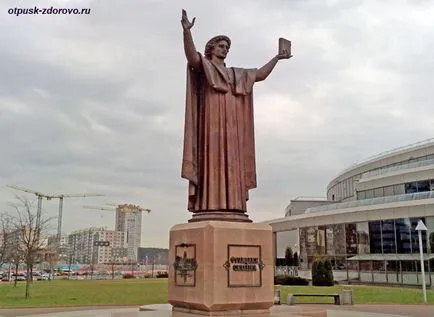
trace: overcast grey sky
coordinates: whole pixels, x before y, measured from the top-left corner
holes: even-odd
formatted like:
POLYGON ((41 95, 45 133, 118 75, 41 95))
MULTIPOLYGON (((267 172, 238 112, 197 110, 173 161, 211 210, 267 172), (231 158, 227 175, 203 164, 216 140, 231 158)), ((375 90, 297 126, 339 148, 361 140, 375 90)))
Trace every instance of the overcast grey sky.
MULTIPOLYGON (((290 199, 299 196, 325 196, 326 185, 340 171, 357 161, 384 151, 432 137, 434 133, 433 82, 434 64, 434 3, 430 1, 374 0, 370 1, 342 0, 235 1, 79 0, 22 1, 2 0, 0 4, 0 141, 0 203, 2 210, 8 210, 16 192, 5 186, 12 184, 50 193, 104 193, 107 197, 66 199, 64 203, 64 231, 68 232, 92 225, 114 227, 114 213, 81 208, 84 204, 133 203, 153 209, 149 215, 144 215, 142 246, 167 247, 170 226, 188 221, 190 215, 186 210, 187 182, 180 178, 185 100, 185 61, 180 20, 182 7, 186 9, 190 18, 197 17, 192 31, 197 49, 202 52, 207 39, 218 34, 227 34, 233 41, 227 60, 228 66, 260 67, 276 53, 278 37, 292 39, 294 59, 281 61, 267 80, 256 85, 254 95, 258 188, 250 192, 249 216, 256 221, 281 217, 290 199), (91 8, 91 15, 9 15, 7 11, 18 3, 23 6, 91 8)), ((43 201, 43 208, 48 216, 56 216, 58 201, 43 201)))

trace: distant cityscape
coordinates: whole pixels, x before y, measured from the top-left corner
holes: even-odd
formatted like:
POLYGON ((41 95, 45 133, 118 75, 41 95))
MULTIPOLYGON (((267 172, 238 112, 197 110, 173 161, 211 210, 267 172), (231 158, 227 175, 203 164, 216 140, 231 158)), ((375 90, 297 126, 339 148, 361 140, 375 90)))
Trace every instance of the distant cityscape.
POLYGON ((61 234, 60 239, 57 235, 49 236, 43 257, 46 262, 55 262, 59 264, 82 264, 89 265, 112 264, 131 264, 133 263, 141 265, 157 264, 167 265, 168 259, 168 249, 146 248, 141 247, 142 217, 143 209, 138 206, 129 204, 116 206, 115 228, 111 229, 104 227, 90 227, 83 229, 74 231, 68 234, 61 234))

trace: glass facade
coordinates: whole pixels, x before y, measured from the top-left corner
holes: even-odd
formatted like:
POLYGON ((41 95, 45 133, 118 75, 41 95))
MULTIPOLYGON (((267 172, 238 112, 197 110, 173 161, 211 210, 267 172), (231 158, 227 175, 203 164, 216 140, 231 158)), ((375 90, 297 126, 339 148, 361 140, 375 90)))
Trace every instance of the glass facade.
POLYGON ((394 185, 373 189, 362 191, 357 192, 357 200, 381 197, 395 196, 404 194, 408 194, 422 192, 428 192, 434 190, 434 179, 429 180, 424 180, 420 181, 394 185))
MULTIPOLYGON (((369 226, 370 248, 372 253, 382 254, 389 253, 406 254, 419 253, 418 233, 415 229, 420 218, 405 219, 385 220, 380 221, 370 222, 369 226)), ((422 233, 423 249, 426 254, 427 251, 427 241, 426 233, 422 233)), ((421 219, 425 222, 424 218, 421 219)))
POLYGON ((430 260, 426 261, 425 266, 427 277, 427 282, 430 286, 434 277, 430 275, 434 270, 434 217, 417 218, 395 219, 377 221, 299 228, 301 269, 310 270, 314 257, 318 255, 325 255, 331 260, 334 270, 342 271, 351 279, 359 279, 368 282, 410 284, 420 284, 419 240, 418 233, 415 229, 419 220, 423 221, 429 230, 422 233, 422 241, 423 251, 430 260))
POLYGON ((412 235, 411 224, 410 219, 396 219, 395 221, 396 231, 397 243, 396 247, 397 253, 401 254, 412 253, 412 244, 411 233, 412 235))
MULTIPOLYGON (((349 282, 352 279, 367 282, 380 283, 421 284, 418 233, 415 229, 419 220, 423 220, 429 231, 422 233, 422 248, 428 259, 425 263, 426 280, 428 284, 432 285, 434 266, 434 217, 389 219, 366 222, 306 227, 299 229, 299 242, 301 265, 303 269, 310 270, 312 262, 316 255, 327 255, 332 262, 334 270, 344 273, 349 282)), ((317 212, 384 203, 431 198, 434 190, 434 179, 425 179, 417 181, 392 185, 356 192, 356 184, 359 179, 376 176, 395 171, 424 166, 434 165, 434 154, 427 155, 413 158, 361 172, 343 179, 331 184, 327 191, 327 199, 338 203, 319 207, 308 208, 307 212, 317 212)))
POLYGON ((356 225, 357 229, 357 254, 370 254, 370 241, 369 228, 369 224, 368 222, 365 222, 361 223, 357 223, 356 225))

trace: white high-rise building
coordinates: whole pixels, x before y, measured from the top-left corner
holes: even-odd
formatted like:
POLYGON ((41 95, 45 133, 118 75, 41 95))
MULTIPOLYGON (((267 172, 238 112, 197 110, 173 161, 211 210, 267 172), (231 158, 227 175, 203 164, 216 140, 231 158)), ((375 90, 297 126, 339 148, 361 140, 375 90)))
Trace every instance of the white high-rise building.
POLYGON ((126 233, 127 247, 127 256, 129 261, 138 261, 137 253, 141 243, 141 236, 142 214, 142 209, 138 206, 130 204, 126 204, 120 205, 116 208, 116 216, 115 231, 121 231, 126 233))
POLYGON ((72 232, 68 237, 69 253, 69 263, 96 264, 101 264, 121 261, 126 254, 126 240, 126 233, 112 230, 108 230, 105 228, 98 228, 93 227, 72 232))

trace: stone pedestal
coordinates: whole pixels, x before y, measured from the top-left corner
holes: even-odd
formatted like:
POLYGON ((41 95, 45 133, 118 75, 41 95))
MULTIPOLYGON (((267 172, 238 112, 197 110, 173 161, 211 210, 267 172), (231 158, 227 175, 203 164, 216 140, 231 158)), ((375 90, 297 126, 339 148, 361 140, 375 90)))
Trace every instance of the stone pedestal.
POLYGON ((273 288, 274 282, 272 244, 272 230, 269 225, 250 223, 243 223, 219 221, 204 221, 177 225, 170 230, 169 271, 169 302, 175 310, 208 315, 221 314, 241 314, 251 312, 266 312, 273 304, 274 293, 273 288))

